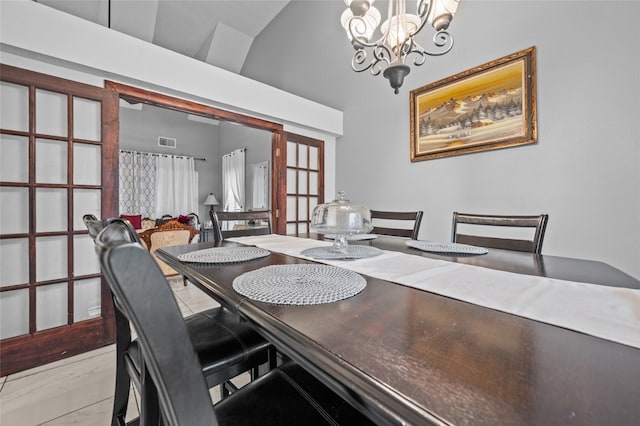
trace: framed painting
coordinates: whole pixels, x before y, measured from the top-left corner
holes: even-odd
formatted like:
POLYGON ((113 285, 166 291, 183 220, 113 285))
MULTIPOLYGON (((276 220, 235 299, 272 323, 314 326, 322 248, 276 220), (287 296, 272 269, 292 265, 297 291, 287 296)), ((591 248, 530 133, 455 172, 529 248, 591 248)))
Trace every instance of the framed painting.
POLYGON ((410 149, 412 162, 534 143, 537 141, 536 110, 535 46, 410 91, 410 149))

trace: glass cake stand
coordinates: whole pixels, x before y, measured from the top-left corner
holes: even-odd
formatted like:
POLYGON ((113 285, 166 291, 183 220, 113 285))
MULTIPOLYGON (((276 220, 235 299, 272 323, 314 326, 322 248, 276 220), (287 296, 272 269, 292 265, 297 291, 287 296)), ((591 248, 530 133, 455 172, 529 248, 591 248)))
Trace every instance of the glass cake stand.
POLYGON ((315 207, 313 211, 310 226, 310 231, 323 234, 335 234, 333 245, 329 250, 341 253, 347 253, 348 249, 347 235, 368 233, 373 229, 370 210, 365 206, 351 204, 349 200, 345 199, 345 195, 344 191, 338 191, 338 198, 329 203, 321 204, 315 207))

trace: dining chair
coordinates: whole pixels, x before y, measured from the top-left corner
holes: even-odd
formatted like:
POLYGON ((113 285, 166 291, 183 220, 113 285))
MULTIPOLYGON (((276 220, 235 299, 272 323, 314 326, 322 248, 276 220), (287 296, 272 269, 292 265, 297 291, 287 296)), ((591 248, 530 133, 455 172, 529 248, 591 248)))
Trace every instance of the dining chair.
POLYGON ((452 237, 452 242, 479 246, 540 254, 542 247, 548 218, 548 214, 532 215, 492 215, 463 213, 453 212, 452 237), (532 238, 528 239, 518 238, 508 238, 478 235, 477 233, 460 233, 459 228, 460 224, 477 226, 481 233, 485 233, 489 230, 481 227, 491 227, 530 228, 533 234, 532 238))
MULTIPOLYGON (((259 377, 260 368, 273 369, 276 363, 275 348, 238 317, 223 307, 216 307, 184 318, 188 334, 199 358, 208 388, 220 385, 221 398, 224 398, 237 389, 229 380, 249 370, 252 381, 259 377)), ((112 294, 116 331, 116 385, 112 421, 112 425, 123 425, 129 396, 129 385, 131 380, 142 396, 142 410, 151 413, 157 410, 157 399, 153 387, 149 386, 138 343, 131 338, 130 325, 112 294)), ((91 237, 96 241, 100 232, 107 226, 113 224, 111 233, 103 239, 133 243, 140 243, 137 233, 125 220, 119 219, 98 220, 94 215, 85 215, 83 219, 91 237)))
MULTIPOLYGON (((149 250, 153 257, 159 265, 165 276, 173 276, 178 274, 175 270, 165 263, 158 259, 155 253, 156 250, 164 247, 189 244, 195 241, 200 232, 195 227, 172 220, 161 225, 141 232, 138 235, 144 246, 149 250)), ((183 277, 184 286, 187 286, 187 278, 183 277)))
POLYGON ((423 215, 423 211, 407 212, 382 211, 376 210, 370 210, 373 227, 371 233, 375 234, 405 237, 417 240, 420 227, 423 215), (403 227, 399 226, 406 225, 403 227))
POLYGON ((227 238, 254 235, 267 235, 272 233, 271 210, 263 210, 261 211, 223 212, 210 211, 210 215, 213 226, 214 241, 217 243, 227 238))
POLYGON ((140 245, 122 239, 122 225, 115 221, 108 224, 96 239, 96 248, 105 278, 111 289, 115 301, 138 334, 139 351, 158 396, 160 419, 145 417, 149 414, 141 411, 140 424, 154 424, 196 426, 205 425, 241 426, 246 425, 364 425, 373 424, 349 404, 300 367, 289 361, 241 388, 214 406, 205 381, 197 352, 192 344, 187 325, 183 319, 168 282, 146 249, 140 245))

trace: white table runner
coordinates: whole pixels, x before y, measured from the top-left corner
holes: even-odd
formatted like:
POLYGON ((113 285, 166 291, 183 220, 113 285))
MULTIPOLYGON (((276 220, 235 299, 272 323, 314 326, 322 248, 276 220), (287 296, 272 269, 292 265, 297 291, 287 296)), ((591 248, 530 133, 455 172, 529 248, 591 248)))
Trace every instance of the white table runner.
MULTIPOLYGON (((371 258, 345 261, 323 261, 307 258, 322 263, 343 267, 352 271, 512 314, 576 331, 631 346, 640 348, 640 290, 613 287, 519 274, 389 251, 385 251, 382 255, 371 258)), ((271 234, 271 235, 231 238, 230 240, 305 259, 300 253, 303 249, 331 244, 331 242, 271 234)))

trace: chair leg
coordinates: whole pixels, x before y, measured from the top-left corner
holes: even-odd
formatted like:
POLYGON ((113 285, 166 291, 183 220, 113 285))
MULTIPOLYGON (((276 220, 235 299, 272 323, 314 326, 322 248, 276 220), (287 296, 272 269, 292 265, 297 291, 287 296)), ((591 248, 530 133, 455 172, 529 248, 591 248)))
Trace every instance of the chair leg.
POLYGON ((151 377, 144 364, 142 367, 140 397, 141 401, 140 414, 140 425, 160 425, 160 408, 156 389, 151 377))
POLYGON ((225 399, 227 397, 231 394, 238 390, 238 389, 231 381, 227 381, 220 384, 220 396, 221 400, 225 399))
POLYGON ((116 338, 116 374, 114 398, 111 426, 122 426, 126 424, 125 420, 129 397, 131 381, 127 370, 125 361, 124 354, 129 345, 131 339, 129 323, 119 310, 115 308, 116 338))

